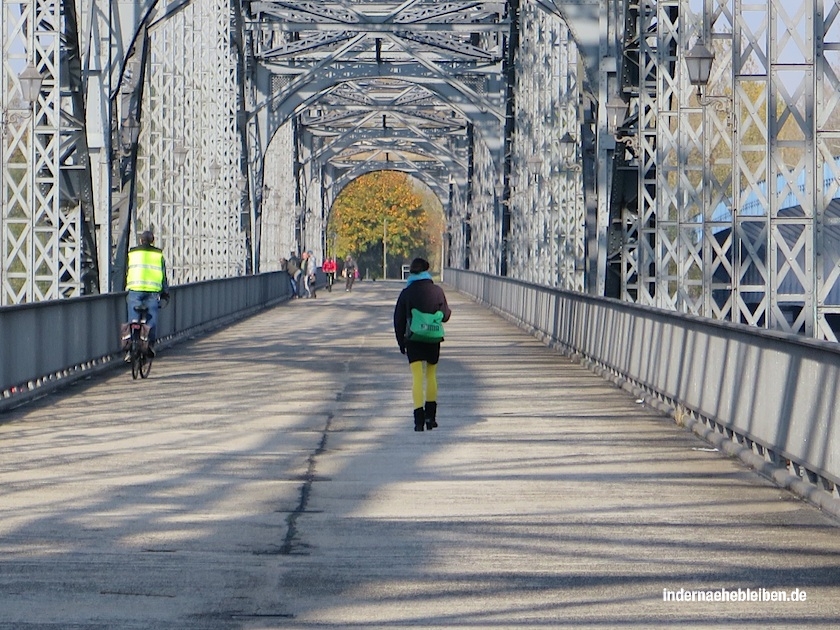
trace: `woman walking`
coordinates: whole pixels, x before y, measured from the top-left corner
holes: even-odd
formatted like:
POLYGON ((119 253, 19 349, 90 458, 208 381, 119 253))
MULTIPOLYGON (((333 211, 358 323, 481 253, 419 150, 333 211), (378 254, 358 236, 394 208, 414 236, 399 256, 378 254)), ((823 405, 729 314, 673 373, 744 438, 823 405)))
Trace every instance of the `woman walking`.
POLYGON ((437 401, 437 378, 436 371, 440 353, 440 340, 430 341, 418 341, 411 338, 409 326, 413 308, 425 314, 442 313, 441 322, 447 322, 451 315, 444 292, 439 286, 435 285, 429 272, 429 262, 422 258, 415 258, 411 263, 406 287, 402 291, 397 301, 394 313, 394 330, 401 353, 407 355, 412 375, 412 395, 414 410, 414 431, 430 430, 438 426, 436 421, 437 401))
POLYGON ((356 278, 357 266, 355 261, 352 256, 348 254, 345 259, 342 274, 345 279, 345 291, 347 292, 351 291, 356 278))

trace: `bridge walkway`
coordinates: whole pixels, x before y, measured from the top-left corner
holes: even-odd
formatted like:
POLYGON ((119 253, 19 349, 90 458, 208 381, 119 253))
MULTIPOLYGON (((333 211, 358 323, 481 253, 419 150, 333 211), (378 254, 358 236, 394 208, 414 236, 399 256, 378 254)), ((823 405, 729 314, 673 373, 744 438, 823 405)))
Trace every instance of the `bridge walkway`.
POLYGON ((160 351, 148 381, 133 381, 124 369, 102 374, 0 417, 0 628, 148 629, 387 628, 735 628, 831 628, 840 616, 840 532, 837 522, 730 459, 598 376, 550 349, 489 311, 449 290, 453 312, 440 366, 439 429, 417 434, 412 429, 409 370, 393 339, 390 315, 401 284, 381 281, 280 305, 229 327, 160 351), (663 602, 664 592, 702 591, 738 598, 739 588, 746 598, 807 593, 803 601, 663 602))

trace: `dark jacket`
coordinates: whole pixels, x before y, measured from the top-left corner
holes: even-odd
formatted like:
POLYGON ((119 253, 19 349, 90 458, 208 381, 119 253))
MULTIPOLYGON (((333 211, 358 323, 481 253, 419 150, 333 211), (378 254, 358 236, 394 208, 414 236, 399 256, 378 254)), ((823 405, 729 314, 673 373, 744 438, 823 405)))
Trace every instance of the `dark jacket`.
POLYGON ((406 342, 405 337, 408 319, 411 315, 411 309, 415 308, 426 313, 444 312, 443 322, 448 321, 451 315, 451 310, 448 306, 444 292, 439 286, 435 285, 431 279, 420 279, 412 282, 402 290, 395 307, 394 316, 394 329, 396 338, 400 348, 404 347, 406 342))

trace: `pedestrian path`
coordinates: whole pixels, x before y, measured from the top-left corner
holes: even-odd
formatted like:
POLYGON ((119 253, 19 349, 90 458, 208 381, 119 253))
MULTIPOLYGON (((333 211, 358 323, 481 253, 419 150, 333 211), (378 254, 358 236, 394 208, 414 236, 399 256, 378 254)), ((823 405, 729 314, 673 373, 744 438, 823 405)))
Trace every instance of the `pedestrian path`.
POLYGON ((319 291, 317 299, 289 302, 222 330, 160 351, 147 381, 134 381, 124 369, 101 375, 0 417, 0 628, 163 628, 184 630, 346 628, 836 628, 840 612, 840 530, 837 523, 704 443, 624 392, 450 289, 453 312, 440 363, 439 429, 413 432, 409 369, 392 336, 392 314, 400 283, 363 281, 351 293, 319 291), (683 601, 694 594, 733 601, 683 601), (760 601, 794 596, 805 601, 760 601))

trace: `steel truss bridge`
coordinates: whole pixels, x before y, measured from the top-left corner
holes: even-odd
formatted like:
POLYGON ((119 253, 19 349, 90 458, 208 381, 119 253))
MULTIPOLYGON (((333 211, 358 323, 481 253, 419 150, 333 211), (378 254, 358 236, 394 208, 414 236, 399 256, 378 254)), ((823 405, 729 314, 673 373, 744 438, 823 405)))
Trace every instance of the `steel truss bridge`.
POLYGON ((837 341, 840 324, 840 111, 840 0, 529 0, 279 1, 215 0, 5 0, 0 7, 2 142, 0 306, 121 291, 126 251, 140 230, 152 227, 165 251, 175 284, 270 271, 290 249, 313 249, 320 260, 327 246, 326 227, 332 203, 344 185, 366 172, 390 168, 412 174, 438 194, 447 215, 447 265, 684 312, 837 341), (700 44, 715 54, 707 84, 692 85, 687 66, 700 44))

